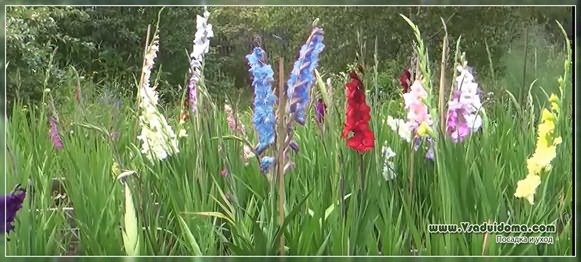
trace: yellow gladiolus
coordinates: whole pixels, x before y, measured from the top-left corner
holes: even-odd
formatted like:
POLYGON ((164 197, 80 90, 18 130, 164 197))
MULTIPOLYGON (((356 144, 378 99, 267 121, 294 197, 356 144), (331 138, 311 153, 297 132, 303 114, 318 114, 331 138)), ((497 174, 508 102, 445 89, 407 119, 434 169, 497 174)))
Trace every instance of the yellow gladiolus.
POLYGON ((431 134, 432 134, 432 130, 430 126, 425 122, 422 122, 419 127, 418 126, 417 132, 420 137, 425 137, 431 134))
POLYGON ((541 122, 538 127, 537 134, 537 140, 536 149, 532 156, 527 161, 528 174, 526 178, 518 182, 516 191, 514 195, 518 198, 526 198, 530 204, 534 204, 534 196, 536 189, 540 184, 540 174, 544 171, 550 171, 552 167, 551 162, 556 156, 556 146, 562 142, 561 137, 555 137, 555 131, 559 110, 559 100, 557 96, 552 94, 549 99, 551 106, 551 110, 545 109, 541 112, 541 122))
POLYGON ((517 187, 516 191, 514 195, 519 198, 526 198, 529 202, 530 204, 534 204, 534 195, 536 191, 536 189, 540 184, 540 177, 537 175, 528 175, 525 179, 521 180, 517 183, 517 187))

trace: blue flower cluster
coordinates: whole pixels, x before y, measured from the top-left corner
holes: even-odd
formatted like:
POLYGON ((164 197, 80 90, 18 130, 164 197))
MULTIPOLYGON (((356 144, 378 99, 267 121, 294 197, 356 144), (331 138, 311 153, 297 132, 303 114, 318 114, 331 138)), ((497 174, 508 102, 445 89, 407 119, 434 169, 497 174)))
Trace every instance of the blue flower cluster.
POLYGON ((275 139, 275 128, 276 118, 274 114, 274 104, 277 98, 274 94, 272 89, 273 75, 274 74, 271 66, 265 63, 265 59, 266 55, 264 50, 259 47, 255 47, 252 53, 248 54, 246 57, 251 68, 249 70, 253 77, 253 83, 255 96, 253 122, 257 132, 259 142, 256 148, 257 154, 261 154, 267 147, 274 143, 275 139))
POLYGON ((266 157, 262 157, 260 161, 260 168, 263 173, 265 173, 273 166, 276 161, 273 157, 267 156, 266 157))
POLYGON ((318 64, 319 58, 319 54, 324 50, 323 37, 324 32, 320 27, 315 27, 306 43, 302 46, 298 60, 294 64, 293 70, 287 83, 288 87, 287 93, 290 104, 290 111, 295 121, 302 125, 305 125, 305 109, 309 101, 310 90, 315 81, 315 76, 314 72, 318 64))

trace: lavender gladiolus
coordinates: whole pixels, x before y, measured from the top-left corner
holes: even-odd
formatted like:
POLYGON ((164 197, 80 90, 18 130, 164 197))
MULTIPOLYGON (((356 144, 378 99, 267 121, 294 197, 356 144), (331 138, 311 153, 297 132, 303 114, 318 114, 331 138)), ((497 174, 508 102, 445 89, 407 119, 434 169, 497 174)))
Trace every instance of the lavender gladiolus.
POLYGON ((252 53, 246 56, 253 79, 254 93, 255 93, 253 122, 257 132, 259 142, 256 148, 256 152, 260 154, 269 146, 274 143, 275 137, 275 124, 276 120, 273 109, 276 98, 273 92, 272 87, 273 75, 274 73, 270 65, 266 64, 265 59, 266 55, 264 50, 259 47, 255 47, 252 53))
POLYGON ((458 143, 464 140, 469 134, 477 131, 482 125, 482 119, 480 115, 480 110, 483 110, 479 95, 480 92, 472 74, 467 66, 460 66, 456 69, 461 73, 456 79, 456 88, 453 92, 452 98, 448 103, 447 122, 447 126, 446 130, 452 139, 454 143, 458 143))
POLYGON ((310 91, 311 87, 315 80, 314 71, 318 64, 320 53, 324 50, 323 37, 324 32, 320 27, 315 27, 305 44, 301 47, 299 59, 294 64, 293 70, 287 83, 288 87, 287 93, 290 104, 290 111, 295 121, 302 125, 305 123, 305 109, 308 104, 310 91))

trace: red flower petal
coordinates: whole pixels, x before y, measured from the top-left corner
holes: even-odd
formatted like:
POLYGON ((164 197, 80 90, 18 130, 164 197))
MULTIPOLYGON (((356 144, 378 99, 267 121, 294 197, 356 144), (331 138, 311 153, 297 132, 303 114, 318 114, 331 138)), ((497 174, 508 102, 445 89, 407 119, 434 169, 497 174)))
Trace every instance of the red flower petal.
POLYGON ((364 153, 370 151, 374 146, 374 135, 369 126, 371 108, 366 104, 364 87, 362 82, 356 72, 350 72, 350 80, 346 85, 347 93, 346 91, 347 101, 346 120, 342 135, 343 138, 347 138, 347 146, 360 153, 364 153))

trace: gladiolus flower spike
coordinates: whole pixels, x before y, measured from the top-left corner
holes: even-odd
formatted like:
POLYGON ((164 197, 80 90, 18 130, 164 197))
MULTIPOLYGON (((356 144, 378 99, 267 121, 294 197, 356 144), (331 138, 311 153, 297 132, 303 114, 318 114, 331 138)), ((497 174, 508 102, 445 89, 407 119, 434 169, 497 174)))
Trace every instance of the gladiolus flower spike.
POLYGON ((532 156, 527 161, 528 175, 523 179, 518 181, 516 191, 514 196, 518 198, 526 198, 530 204, 534 204, 534 197, 537 187, 541 184, 540 176, 543 171, 550 171, 552 167, 551 162, 556 156, 556 147, 562 142, 562 138, 556 134, 556 127, 560 108, 559 103, 559 99, 556 95, 552 94, 549 99, 550 105, 550 110, 545 108, 541 114, 541 120, 538 127, 537 136, 536 149, 532 156))
POLYGON ((457 143, 462 141, 470 134, 478 131, 482 125, 482 118, 479 111, 483 110, 481 101, 479 95, 478 84, 474 81, 474 77, 467 66, 460 66, 456 69, 461 73, 456 79, 456 88, 453 92, 452 99, 448 102, 447 123, 446 131, 454 143, 457 143))
POLYGON ((190 55, 190 78, 188 84, 188 95, 190 107, 194 114, 197 110, 197 85, 201 77, 201 69, 204 56, 209 52, 210 40, 214 35, 211 24, 208 23, 210 13, 206 9, 202 16, 197 15, 196 19, 197 29, 193 43, 193 49, 190 55))
POLYGON ((157 110, 158 98, 158 94, 154 87, 150 86, 150 79, 151 73, 157 53, 159 49, 159 37, 156 32, 151 45, 147 47, 146 53, 144 59, 144 66, 142 70, 143 74, 143 81, 138 91, 139 97, 139 107, 141 111, 139 118, 139 122, 142 129, 137 138, 142 141, 142 147, 141 151, 150 161, 159 160, 163 160, 169 156, 179 152, 177 138, 172 128, 167 122, 164 116, 157 110))
POLYGON ((305 125, 305 109, 308 104, 309 100, 310 89, 315 81, 315 70, 318 64, 320 53, 324 50, 323 37, 324 32, 320 27, 315 27, 306 42, 302 47, 300 51, 300 55, 298 59, 295 63, 289 79, 287 83, 288 87, 287 94, 290 104, 290 112, 295 121, 301 125, 305 125))
POLYGON ((427 102, 429 93, 425 90, 421 80, 415 80, 411 86, 409 92, 403 95, 405 107, 407 114, 407 122, 400 124, 398 128, 403 128, 400 134, 403 137, 407 130, 411 136, 414 144, 414 150, 418 150, 422 140, 426 140, 428 144, 428 150, 425 157, 430 160, 434 160, 434 150, 433 123, 434 125, 426 100, 427 102))
POLYGON ((63 149, 64 145, 59 133, 58 126, 58 121, 56 117, 54 116, 50 116, 49 119, 49 127, 50 125, 49 132, 49 136, 53 145, 53 146, 56 150, 60 150, 63 149))
MULTIPOLYGON (((246 56, 253 79, 254 93, 255 93, 253 122, 257 133, 259 142, 255 150, 258 155, 262 154, 268 147, 274 143, 275 139, 275 130, 276 118, 273 111, 276 98, 272 89, 273 75, 274 73, 270 65, 265 63, 266 53, 261 47, 255 47, 252 53, 246 56)), ((274 165, 274 158, 267 156, 262 158, 260 163, 261 171, 265 173, 274 165)))
POLYGON ((272 90, 273 75, 274 73, 270 65, 266 64, 264 60, 266 56, 265 51, 259 47, 255 47, 252 53, 246 56, 253 79, 254 93, 255 93, 253 122, 258 135, 259 142, 255 150, 259 155, 269 146, 274 143, 275 137, 275 126, 276 120, 273 109, 274 109, 274 104, 277 99, 272 90))
POLYGON ((374 148, 375 137, 369 126, 370 116, 370 108, 366 103, 364 86, 356 71, 352 71, 349 75, 351 80, 346 84, 347 92, 347 109, 345 126, 342 133, 342 137, 347 139, 347 145, 352 149, 360 153, 364 153, 369 151, 374 148))
MULTIPOLYGON (((224 104, 224 110, 226 114, 227 118, 227 123, 230 130, 239 135, 246 137, 245 127, 243 123, 239 118, 238 114, 234 114, 232 107, 228 104, 224 104)), ((248 166, 248 160, 254 157, 254 154, 251 148, 246 144, 244 144, 243 149, 243 153, 242 155, 244 160, 244 164, 248 166)))

